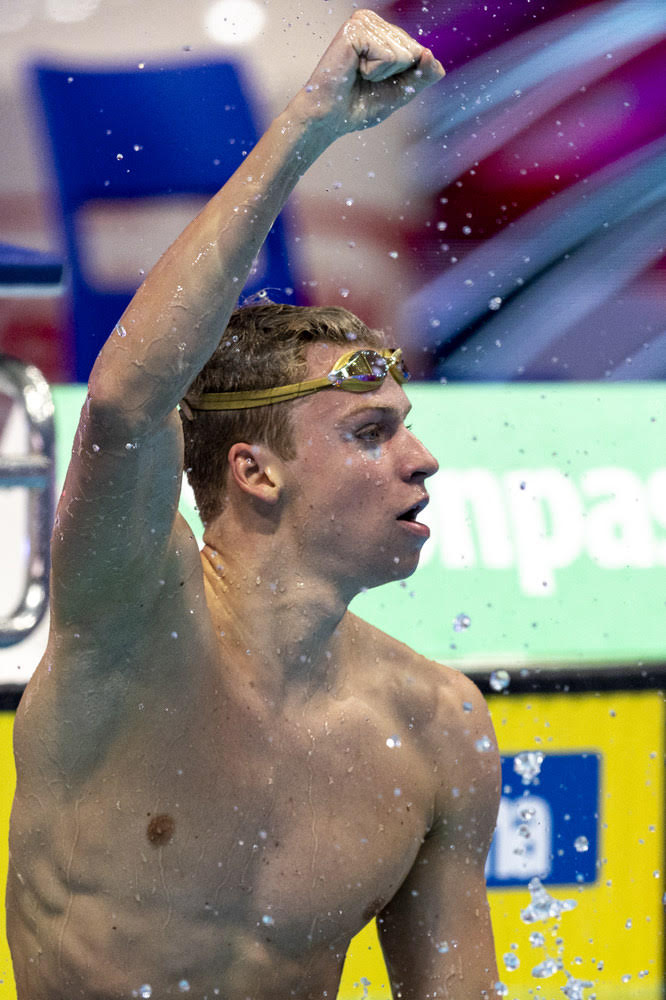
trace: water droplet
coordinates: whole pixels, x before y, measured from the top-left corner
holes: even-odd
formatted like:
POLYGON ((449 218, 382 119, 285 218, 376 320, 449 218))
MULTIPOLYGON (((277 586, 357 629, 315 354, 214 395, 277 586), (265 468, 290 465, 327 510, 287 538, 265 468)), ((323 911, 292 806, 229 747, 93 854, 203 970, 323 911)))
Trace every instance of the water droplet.
POLYGON ((493 311, 499 310, 502 305, 503 299, 499 296, 492 296, 488 303, 488 308, 493 311))
POLYGON ((487 752, 492 749, 493 745, 491 741, 488 736, 484 735, 479 739, 475 743, 475 749, 479 752, 487 752))
POLYGON ((354 200, 350 197, 345 200, 345 205, 349 207, 350 207, 354 204, 354 200))
POLYGON ((592 988, 594 984, 592 981, 579 980, 571 976, 567 973, 569 977, 566 985, 562 987, 563 994, 570 1000, 584 1000, 583 990, 592 988))
POLYGON ((539 751, 525 751, 516 755, 513 766, 514 772, 521 776, 522 783, 526 785, 530 784, 537 778, 540 773, 544 757, 543 753, 539 751))
POLYGON ((183 979, 179 982, 178 987, 181 992, 189 992, 190 988, 190 984, 187 979, 183 979))
POLYGON ((447 222, 443 221, 441 221, 437 223, 437 229, 440 231, 445 231, 447 227, 447 222))
POLYGON ((575 839, 574 844, 575 850, 582 853, 588 851, 589 847, 588 839, 584 836, 580 836, 575 839))
POLYGON ((462 231, 464 235, 470 235, 472 231, 470 227, 466 225, 462 227, 462 231))
POLYGON ((534 947, 543 947, 545 943, 544 935, 540 932, 534 931, 529 937, 530 944, 534 947))
POLYGON ((510 681, 510 676, 507 670, 500 669, 491 673, 489 682, 492 690, 497 692, 505 690, 509 687, 510 681))
POLYGON ((271 915, 264 914, 262 917, 262 923, 266 926, 274 926, 274 919, 271 915))
MULTIPOLYGON (((531 897, 531 902, 526 908, 522 910, 520 916, 524 923, 532 923, 538 921, 546 921, 553 917, 558 917, 561 913, 574 909, 577 905, 576 900, 557 900, 548 893, 538 878, 533 878, 528 885, 531 897)), ((535 941, 532 934, 529 941, 536 946, 535 941)), ((540 936, 542 945, 544 938, 540 936)))
POLYGON ((535 978, 548 978, 554 975, 558 970, 558 964, 553 958, 547 958, 532 969, 532 976, 535 978))
POLYGON ((100 451, 100 446, 93 442, 92 447, 93 452, 97 452, 96 453, 100 451))
POLYGON ((340 296, 344 298, 348 297, 349 293, 349 289, 347 288, 340 288, 339 291, 340 296))
POLYGON ((115 158, 119 161, 123 160, 124 158, 123 154, 122 153, 118 153, 115 158))
POLYGON ((509 992, 509 989, 507 985, 500 981, 499 981, 494 984, 495 993, 499 996, 507 996, 509 992))
POLYGON ((447 941, 441 941, 436 945, 437 951, 441 954, 447 953, 449 950, 449 945, 447 941))
POLYGON ((390 251, 388 255, 393 259, 398 259, 399 255, 398 251, 393 250, 395 251, 390 251))
POLYGON ((392 748, 397 748, 401 747, 401 740, 398 735, 394 735, 387 738, 386 743, 387 747, 392 748))
POLYGON ((467 701, 462 702, 463 712, 468 713, 473 710, 473 704, 467 701))
POLYGON ((520 961, 517 955, 511 952, 508 952, 503 955, 503 961, 505 966, 507 970, 512 971, 518 969, 520 965, 520 961))
POLYGON ((453 630, 457 632, 465 630, 471 626, 471 618, 466 613, 460 613, 453 619, 453 630))
POLYGON ((148 984, 144 984, 139 988, 138 995, 146 1000, 152 996, 152 987, 148 984))

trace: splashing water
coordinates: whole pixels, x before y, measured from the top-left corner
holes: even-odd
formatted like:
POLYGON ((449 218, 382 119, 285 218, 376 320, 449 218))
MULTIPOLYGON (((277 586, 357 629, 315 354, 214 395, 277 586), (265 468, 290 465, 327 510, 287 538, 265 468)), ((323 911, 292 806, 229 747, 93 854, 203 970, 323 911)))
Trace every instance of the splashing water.
POLYGON ((501 669, 491 673, 489 683, 492 690, 498 692, 505 690, 509 687, 510 681, 510 674, 505 670, 501 669))
POLYGON ((516 954, 512 952, 508 952, 503 955, 503 960, 506 970, 513 971, 519 968, 520 964, 520 960, 516 954))
POLYGON ((548 978, 552 976, 560 970, 561 966, 557 961, 551 958, 547 958, 532 969, 532 976, 535 978, 548 978))
POLYGON ((465 630, 471 625, 471 619, 466 613, 459 613, 454 619, 452 624, 453 630, 457 632, 465 630))
POLYGON ((580 836, 575 839, 574 843, 574 847, 577 852, 586 852, 589 848, 589 844, 588 839, 584 836, 580 836))
POLYGON ((516 755, 513 766, 514 772, 521 776, 522 783, 526 785, 530 784, 539 776, 544 758, 543 752, 537 751, 525 751, 516 755))
POLYGON ((593 987, 594 983, 591 981, 578 979, 567 973, 568 979, 566 985, 562 987, 563 994, 570 1000, 584 1000, 582 991, 593 987))
POLYGON ((532 923, 539 920, 546 921, 553 917, 557 917, 563 912, 572 910, 578 905, 574 899, 564 900, 558 900, 549 894, 538 878, 532 878, 528 885, 531 898, 530 904, 520 912, 521 918, 524 923, 532 923))

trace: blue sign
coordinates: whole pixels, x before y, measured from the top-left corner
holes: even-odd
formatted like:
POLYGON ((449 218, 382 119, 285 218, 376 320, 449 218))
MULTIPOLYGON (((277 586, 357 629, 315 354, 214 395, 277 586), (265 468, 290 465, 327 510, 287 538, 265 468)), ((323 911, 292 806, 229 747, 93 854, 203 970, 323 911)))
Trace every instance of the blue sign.
POLYGON ((552 754, 532 752, 502 759, 502 794, 497 826, 489 854, 486 870, 488 886, 526 885, 534 876, 547 884, 594 883, 597 877, 600 769, 600 755, 594 753, 552 754), (525 766, 525 757, 531 758, 529 767, 525 766))

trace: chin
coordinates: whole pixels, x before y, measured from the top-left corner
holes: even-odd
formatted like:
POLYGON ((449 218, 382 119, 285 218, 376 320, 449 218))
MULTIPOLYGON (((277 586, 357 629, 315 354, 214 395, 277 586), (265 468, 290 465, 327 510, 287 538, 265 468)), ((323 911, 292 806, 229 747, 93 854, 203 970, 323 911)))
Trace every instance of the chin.
POLYGON ((357 584, 356 593, 378 587, 388 583, 406 579, 413 575, 418 567, 420 553, 416 553, 406 557, 402 556, 399 563, 393 563, 387 567, 374 567, 375 572, 367 574, 365 579, 357 584))

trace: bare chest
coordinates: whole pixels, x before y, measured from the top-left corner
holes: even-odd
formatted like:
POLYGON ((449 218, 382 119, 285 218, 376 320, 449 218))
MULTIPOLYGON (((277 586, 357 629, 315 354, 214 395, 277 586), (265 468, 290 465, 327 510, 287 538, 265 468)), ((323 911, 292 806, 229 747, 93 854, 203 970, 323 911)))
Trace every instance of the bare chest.
POLYGON ((237 708, 224 724, 202 725, 186 746, 175 744, 170 752, 160 756, 163 769, 155 782, 144 831, 136 829, 152 867, 158 858, 163 871, 190 872, 193 905, 209 905, 211 914, 231 906, 248 914, 248 920, 279 934, 281 927, 296 935, 335 936, 335 930, 358 929, 392 897, 413 864, 429 820, 428 782, 421 757, 407 732, 401 734, 374 713, 333 710, 315 718, 260 720, 237 708))
POLYGON ((314 946, 351 937, 390 900, 412 867, 430 819, 430 777, 410 729, 366 706, 333 705, 309 717, 267 717, 241 701, 230 704, 212 698, 190 719, 174 707, 155 730, 154 717, 144 715, 143 755, 136 746, 110 758, 92 793, 79 807, 81 864, 85 867, 94 856, 97 873, 106 871, 116 887, 123 877, 133 896, 149 907, 170 908, 193 921, 224 925, 232 922, 278 946, 282 952, 298 954, 306 942, 314 946), (86 856, 81 824, 87 824, 92 851, 86 856))

